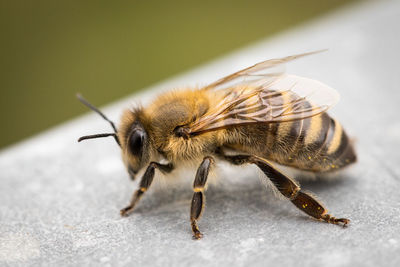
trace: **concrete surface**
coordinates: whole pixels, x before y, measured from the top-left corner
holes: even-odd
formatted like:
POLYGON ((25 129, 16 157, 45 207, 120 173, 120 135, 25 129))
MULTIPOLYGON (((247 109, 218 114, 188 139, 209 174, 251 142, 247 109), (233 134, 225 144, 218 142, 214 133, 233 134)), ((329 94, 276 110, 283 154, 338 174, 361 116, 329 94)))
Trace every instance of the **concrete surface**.
POLYGON ((103 110, 116 120, 122 108, 139 99, 145 103, 159 91, 179 86, 202 84, 263 59, 329 47, 328 52, 297 61, 289 65, 289 72, 321 80, 338 90, 342 96, 341 101, 332 111, 357 142, 359 162, 337 180, 329 181, 303 182, 303 187, 319 196, 334 215, 348 217, 353 221, 347 229, 314 221, 303 214, 287 201, 277 200, 272 193, 261 186, 254 169, 222 168, 219 183, 211 186, 207 192, 207 208, 199 225, 205 236, 201 241, 192 241, 188 220, 193 174, 184 177, 188 182, 181 187, 156 185, 149 192, 131 217, 121 218, 118 210, 125 206, 137 184, 130 181, 120 161, 119 150, 112 139, 93 140, 80 144, 75 141, 80 135, 108 131, 110 127, 96 115, 91 114, 67 123, 31 139, 4 150, 0 154, 0 265, 20 266, 24 265, 63 266, 101 265, 110 266, 338 266, 400 266, 400 152, 399 87, 400 1, 389 2, 379 1, 359 4, 259 43, 156 86, 144 95, 130 97, 103 110))

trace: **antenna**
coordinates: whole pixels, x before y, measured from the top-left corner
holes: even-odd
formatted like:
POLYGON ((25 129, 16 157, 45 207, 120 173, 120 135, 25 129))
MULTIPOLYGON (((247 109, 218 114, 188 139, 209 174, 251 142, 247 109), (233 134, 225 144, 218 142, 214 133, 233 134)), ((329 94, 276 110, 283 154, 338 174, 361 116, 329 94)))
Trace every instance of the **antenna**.
POLYGON ((104 114, 97 108, 88 102, 82 95, 78 93, 77 95, 76 95, 79 101, 86 106, 98 114, 105 120, 110 123, 114 131, 114 133, 106 133, 98 134, 83 136, 78 139, 78 142, 89 139, 99 138, 104 137, 113 136, 119 146, 121 146, 117 135, 118 133, 117 129, 115 125, 111 120, 107 118, 105 114, 104 114))

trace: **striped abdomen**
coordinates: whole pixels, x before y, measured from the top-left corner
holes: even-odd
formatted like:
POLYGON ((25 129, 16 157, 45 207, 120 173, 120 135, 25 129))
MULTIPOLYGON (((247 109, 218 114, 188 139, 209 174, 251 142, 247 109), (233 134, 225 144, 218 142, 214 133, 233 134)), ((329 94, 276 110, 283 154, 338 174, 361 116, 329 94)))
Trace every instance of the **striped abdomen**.
POLYGON ((336 170, 356 161, 356 156, 352 145, 347 135, 338 121, 331 118, 328 114, 325 113, 320 115, 297 121, 269 124, 267 134, 267 150, 260 151, 262 155, 281 164, 295 167, 303 170, 307 170, 317 172, 324 172, 336 170))
MULTIPOLYGON (((254 116, 254 114, 265 114, 260 111, 268 110, 272 114, 274 106, 276 115, 267 117, 278 118, 280 113, 289 113, 293 111, 297 112, 292 121, 280 122, 264 122, 252 123, 245 125, 238 125, 234 127, 228 127, 227 140, 223 141, 224 146, 262 157, 279 163, 285 165, 292 166, 304 170, 318 172, 324 172, 336 170, 348 165, 356 161, 356 156, 352 145, 347 135, 338 121, 331 118, 327 113, 323 113, 313 116, 307 111, 314 107, 310 102, 304 100, 297 95, 289 91, 268 93, 265 97, 260 97, 259 101, 266 104, 258 104, 255 100, 252 106, 242 108, 247 114, 243 112, 236 116, 254 116), (299 109, 293 110, 297 105, 292 104, 299 100, 301 104, 299 109)), ((239 119, 232 116, 235 119, 239 119)))
POLYGON ((356 156, 351 142, 338 120, 332 119, 326 112, 316 116, 300 120, 285 122, 267 123, 269 124, 262 123, 246 125, 242 125, 228 130, 228 136, 232 137, 224 142, 224 146, 240 151, 251 154, 255 154, 259 156, 276 162, 280 164, 294 167, 303 170, 318 172, 325 172, 337 170, 350 164, 356 161, 356 156))

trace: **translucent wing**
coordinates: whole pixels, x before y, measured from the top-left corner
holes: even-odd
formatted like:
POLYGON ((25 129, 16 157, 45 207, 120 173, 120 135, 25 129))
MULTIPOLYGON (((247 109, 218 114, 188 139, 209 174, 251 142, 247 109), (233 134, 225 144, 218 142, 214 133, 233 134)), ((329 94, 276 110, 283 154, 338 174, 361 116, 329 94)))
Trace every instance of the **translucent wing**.
MULTIPOLYGON (((221 91, 219 96, 221 100, 217 105, 190 125, 187 130, 189 134, 194 134, 240 124, 280 122, 305 119, 319 114, 324 112, 338 101, 339 97, 338 93, 333 89, 315 80, 287 74, 279 74, 281 75, 266 78, 262 77, 249 83, 240 84, 221 91)), ((222 83, 216 82, 216 86, 222 83)))
POLYGON ((254 82, 258 83, 261 79, 264 85, 264 86, 276 80, 280 76, 284 74, 285 70, 285 63, 306 56, 318 53, 325 51, 326 50, 320 50, 301 54, 293 55, 281 58, 267 60, 256 64, 250 67, 244 69, 222 78, 201 89, 204 90, 216 90, 230 87, 234 87, 239 84, 242 85, 246 84, 250 84, 254 82))

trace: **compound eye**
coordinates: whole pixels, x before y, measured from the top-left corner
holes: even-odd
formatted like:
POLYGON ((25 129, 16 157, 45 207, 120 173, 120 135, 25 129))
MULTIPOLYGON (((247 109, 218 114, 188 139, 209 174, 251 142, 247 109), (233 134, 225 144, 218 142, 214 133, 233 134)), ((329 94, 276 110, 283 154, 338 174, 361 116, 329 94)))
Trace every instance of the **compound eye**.
POLYGON ((141 155, 145 139, 145 133, 143 130, 139 129, 137 129, 132 132, 129 139, 129 146, 132 153, 132 154, 137 155, 141 155))

